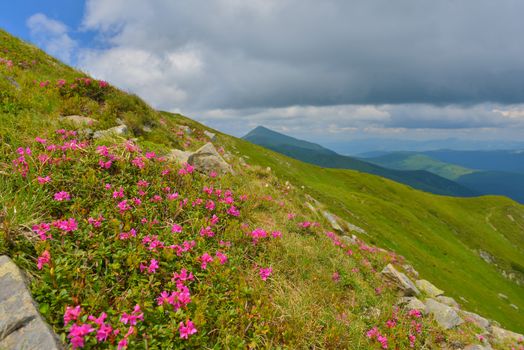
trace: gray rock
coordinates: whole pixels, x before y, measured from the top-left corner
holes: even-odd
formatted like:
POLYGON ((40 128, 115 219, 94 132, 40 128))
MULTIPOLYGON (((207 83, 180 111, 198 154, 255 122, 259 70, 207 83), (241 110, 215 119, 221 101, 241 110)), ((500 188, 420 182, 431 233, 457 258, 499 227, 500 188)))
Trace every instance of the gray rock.
POLYGON ((465 320, 470 322, 481 328, 485 330, 489 329, 491 324, 489 320, 477 314, 470 312, 462 310, 461 313, 465 320))
POLYGON ((94 124, 98 123, 98 121, 92 118, 87 117, 79 115, 71 115, 67 116, 63 116, 58 119, 62 121, 68 122, 72 124, 77 127, 90 126, 94 125, 94 124))
POLYGON ((204 133, 211 141, 215 141, 216 139, 216 134, 208 131, 206 130, 205 129, 204 133))
POLYGON ((514 304, 513 304, 508 305, 516 310, 519 310, 518 306, 514 304))
POLYGON ((311 203, 307 202, 305 202, 305 204, 308 208, 309 209, 314 213, 318 212, 317 211, 317 210, 311 203))
POLYGON ((426 308, 426 312, 432 314, 435 319, 440 326, 444 329, 450 329, 455 327, 463 323, 464 321, 453 308, 449 306, 430 298, 425 301, 426 308))
POLYGON ((6 256, 0 256, 0 349, 47 349, 51 350, 62 349, 57 337, 41 316, 27 288, 23 274, 13 262, 6 256))
POLYGON ((176 161, 183 164, 188 162, 188 159, 191 154, 191 152, 184 151, 176 149, 172 149, 170 154, 167 157, 167 159, 176 161))
POLYGON ((128 132, 128 129, 126 125, 118 125, 120 126, 113 127, 105 130, 101 130, 94 132, 93 137, 95 139, 113 135, 122 135, 128 132))
POLYGON ((415 297, 405 297, 401 298, 398 304, 408 310, 418 310, 423 312, 424 314, 426 310, 426 308, 425 304, 417 298, 415 297))
POLYGON ((403 267, 406 272, 412 275, 416 278, 420 277, 418 271, 415 270, 412 265, 406 264, 404 264, 403 267))
POLYGON ((212 143, 207 143, 199 149, 190 155, 188 159, 188 163, 194 166, 197 171, 210 175, 209 174, 213 171, 224 174, 227 173, 233 173, 231 166, 222 158, 215 148, 212 143))
POLYGON ((5 76, 5 77, 11 84, 12 85, 18 90, 21 90, 21 88, 19 84, 13 77, 9 76, 5 76))
POLYGON ((321 211, 322 215, 329 223, 334 230, 341 232, 343 231, 342 227, 339 224, 335 215, 327 211, 321 211))
POLYGON ((508 300, 509 300, 508 296, 504 294, 500 293, 498 293, 498 297, 502 299, 507 301, 508 300))
POLYGON ((460 307, 459 305, 453 298, 444 296, 439 296, 435 298, 440 302, 451 307, 459 309, 460 307))
POLYGON ((493 348, 488 344, 484 345, 476 344, 470 344, 465 347, 464 350, 490 350, 493 348))
POLYGON ((492 337, 501 342, 509 341, 511 342, 516 341, 514 342, 524 341, 524 336, 521 334, 517 333, 507 330, 501 328, 497 326, 492 326, 491 331, 492 337))
POLYGON ((441 295, 445 292, 441 290, 434 286, 433 284, 426 280, 416 280, 415 283, 417 287, 431 297, 436 297, 441 295))
POLYGON ((413 282, 403 273, 399 272, 395 268, 392 264, 388 264, 381 272, 384 276, 396 285, 402 292, 406 296, 412 296, 420 294, 420 292, 413 282))
POLYGON ((346 221, 343 221, 343 226, 344 226, 348 229, 346 230, 357 232, 363 234, 367 234, 367 232, 363 229, 362 228, 355 225, 346 221))
POLYGON ((192 131, 190 127, 185 125, 177 125, 178 129, 179 129, 185 133, 189 135, 193 132, 192 131))

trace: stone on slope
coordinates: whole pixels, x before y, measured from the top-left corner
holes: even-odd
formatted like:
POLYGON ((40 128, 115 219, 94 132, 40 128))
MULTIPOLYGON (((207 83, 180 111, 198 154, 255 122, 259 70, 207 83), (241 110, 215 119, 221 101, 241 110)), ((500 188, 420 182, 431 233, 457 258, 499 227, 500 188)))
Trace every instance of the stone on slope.
POLYGON ((24 277, 22 273, 14 263, 6 256, 0 256, 0 349, 22 349, 31 350, 44 349, 49 350, 62 349, 57 337, 41 316, 26 286, 24 277))
POLYGON ((461 307, 459 305, 453 298, 449 297, 443 296, 440 296, 436 297, 436 300, 444 304, 457 309, 461 307))
POLYGON ((321 211, 322 215, 329 223, 333 229, 337 231, 342 232, 343 230, 339 224, 335 215, 327 211, 321 211))
POLYGON ((59 118, 60 121, 65 121, 70 123, 77 127, 90 126, 91 126, 97 123, 98 121, 92 118, 87 117, 79 115, 71 115, 67 116, 64 116, 59 118))
POLYGON ((195 167, 196 170, 209 175, 213 171, 224 174, 227 173, 233 173, 231 166, 222 158, 215 148, 212 143, 207 143, 199 149, 190 155, 188 159, 188 163, 195 167))
POLYGON ((381 272, 384 276, 396 285, 402 292, 406 296, 412 296, 420 294, 420 292, 415 285, 405 274, 398 271, 395 268, 392 264, 388 264, 381 272))
POLYGON ((490 326, 490 321, 487 319, 477 314, 470 312, 462 310, 461 313, 465 320, 472 323, 481 328, 485 330, 488 330, 490 326))
POLYGON ((204 133, 211 141, 215 141, 216 139, 216 134, 208 131, 206 130, 205 129, 204 133))
POLYGON ((455 327, 463 323, 464 321, 453 308, 449 306, 430 298, 425 301, 426 308, 426 312, 432 314, 435 319, 440 326, 444 329, 450 329, 455 327))
POLYGON ((111 135, 122 135, 126 133, 127 133, 128 129, 126 125, 122 124, 115 127, 109 128, 110 129, 96 131, 93 136, 93 138, 100 138, 111 135))
POLYGON ((507 330, 501 328, 497 326, 492 326, 491 333, 494 338, 499 341, 503 342, 507 341, 514 342, 524 341, 524 336, 521 334, 517 333, 507 330))
POLYGON ((184 151, 177 149, 172 149, 170 154, 168 156, 167 154, 167 159, 176 161, 183 164, 188 162, 188 159, 191 154, 191 152, 184 151))
POLYGON ((425 304, 417 298, 415 297, 404 297, 402 298, 401 298, 398 304, 408 310, 418 310, 423 312, 424 314, 426 308, 425 304))
POLYGON ((470 344, 465 347, 464 350, 492 350, 492 348, 489 344, 485 345, 475 344, 470 344))
POLYGON ((445 292, 441 290, 434 286, 433 284, 426 280, 416 280, 415 283, 417 287, 431 297, 436 297, 441 295, 445 292))

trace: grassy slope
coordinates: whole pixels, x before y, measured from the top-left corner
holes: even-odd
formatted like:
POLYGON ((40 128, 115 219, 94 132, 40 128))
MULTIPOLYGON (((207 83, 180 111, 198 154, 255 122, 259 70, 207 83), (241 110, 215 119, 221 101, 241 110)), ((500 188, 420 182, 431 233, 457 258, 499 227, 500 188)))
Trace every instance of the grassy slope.
MULTIPOLYGON (((424 260, 451 267, 445 261, 431 255, 430 242, 421 243, 411 237, 411 226, 424 232, 436 242, 432 249, 446 245, 414 215, 428 214, 415 205, 428 206, 438 217, 455 216, 455 211, 473 218, 480 218, 472 211, 458 209, 441 202, 442 208, 433 203, 442 197, 427 195, 381 178, 352 171, 326 170, 290 159, 244 141, 220 134, 216 143, 240 155, 247 155, 250 163, 273 167, 274 171, 269 173, 256 167, 246 169, 235 163, 240 176, 220 178, 220 186, 233 188, 237 193, 252 193, 255 200, 244 206, 242 220, 250 226, 283 231, 282 241, 254 246, 235 230, 222 230, 239 224, 233 219, 219 231, 236 244, 229 254, 231 265, 212 270, 210 284, 191 285, 195 301, 181 314, 171 315, 168 324, 162 310, 150 309, 159 286, 141 285, 143 276, 127 268, 137 265, 135 250, 122 249, 110 242, 119 228, 104 227, 102 233, 90 242, 84 215, 115 206, 101 196, 91 199, 82 196, 70 207, 54 203, 49 198, 55 191, 67 188, 74 194, 88 194, 99 177, 108 176, 99 167, 92 147, 71 167, 56 168, 51 190, 35 185, 35 174, 31 172, 28 180, 20 179, 10 168, 18 146, 38 147, 33 141, 35 136, 53 137, 53 130, 66 126, 58 122, 58 115, 73 112, 87 114, 100 121, 99 128, 115 125, 117 117, 124 119, 143 148, 162 152, 172 147, 196 149, 203 142, 201 130, 206 127, 179 115, 159 115, 138 99, 112 88, 106 91, 101 102, 83 98, 62 96, 53 89, 40 89, 33 81, 64 79, 69 81, 82 75, 0 31, 0 44, 15 63, 37 61, 33 66, 1 69, 0 140, 1 191, 0 202, 0 253, 7 253, 31 275, 32 291, 41 305, 44 316, 65 339, 66 333, 61 318, 65 306, 81 302, 84 309, 97 315, 107 309, 113 324, 122 310, 129 311, 136 298, 145 299, 146 322, 132 341, 137 345, 153 335, 159 337, 148 340, 151 349, 164 340, 184 347, 174 336, 172 329, 186 313, 196 321, 199 332, 186 346, 203 347, 252 346, 272 348, 279 344, 293 348, 329 347, 334 348, 373 348, 363 333, 374 325, 383 325, 389 316, 395 295, 373 270, 378 270, 395 255, 376 252, 369 254, 355 247, 355 256, 350 258, 321 233, 297 230, 296 222, 287 221, 287 212, 296 212, 301 220, 314 220, 304 206, 304 192, 300 188, 288 189, 282 181, 289 179, 329 205, 333 211, 368 230, 379 245, 393 247, 411 259, 423 275, 454 295, 460 294, 472 299, 470 310, 484 303, 478 310, 493 317, 512 329, 522 330, 522 319, 501 305, 496 298, 488 299, 473 277, 463 276, 465 285, 473 284, 470 294, 452 285, 458 278, 445 282, 424 260), (69 235, 63 244, 27 241, 28 229, 35 223, 50 220, 62 212, 77 215, 82 230, 77 239, 69 235), (61 275, 60 290, 53 290, 51 270, 36 270, 35 259, 44 249, 50 249, 61 275), (122 256, 111 265, 127 283, 115 283, 112 269, 99 270, 93 280, 93 257, 113 259, 105 253, 108 247, 122 256), (252 263, 274 266, 274 273, 269 283, 261 284, 252 263), (190 140, 175 136, 176 124, 190 125, 199 130, 190 140), (139 127, 144 124, 153 125, 153 133, 143 133, 139 127), (341 284, 331 281, 333 270, 341 274, 341 284), (19 90, 5 79, 6 74, 21 85, 19 90), (101 290, 92 286, 104 282, 108 288, 101 290), (375 308, 382 312, 377 316, 369 312, 375 308), (382 288, 382 295, 375 294, 375 287, 382 288), (350 208, 355 214, 350 216, 344 208, 350 208)), ((514 225, 522 226, 522 207, 495 198, 471 200, 493 208, 489 216, 490 223, 506 234, 508 240, 521 247, 522 239, 514 225), (510 223, 498 212, 504 205, 515 221, 510 223)), ((522 308, 521 291, 506 283, 470 254, 464 254, 480 268, 462 264, 498 287, 522 308)), ((440 332, 429 322, 425 339, 465 340, 469 333, 440 332)), ((135 175, 117 171, 115 182, 130 187, 143 175, 155 182, 155 172, 135 175)), ((180 190, 193 197, 207 180, 197 175, 189 187, 182 181, 180 190)), ((516 253, 495 241, 501 237, 483 230, 490 244, 495 243, 510 257, 516 253)), ((457 238, 449 237, 448 255, 455 257, 461 248, 457 238)), ((435 231, 444 236, 450 236, 441 223, 435 222, 435 231)), ((161 267, 178 269, 181 261, 167 261, 161 267)), ((117 169, 129 169, 129 163, 118 163, 117 169)), ((397 338, 406 336, 407 328, 399 331, 397 338)), ((199 265, 193 256, 186 264, 199 265)), ((202 215, 198 209, 184 215, 202 215)), ((199 279, 205 281, 209 278, 199 272, 199 279)), ((188 228, 195 235, 199 226, 188 228)), ((115 215, 111 208, 106 215, 115 215)))
POLYGON ((350 222, 366 229, 374 243, 402 254, 435 284, 457 298, 462 297, 467 299, 469 308, 498 320, 506 326, 516 330, 524 330, 524 316, 498 297, 498 293, 507 294, 512 302, 522 310, 524 306, 524 288, 503 278, 495 268, 481 260, 475 249, 481 249, 489 252, 500 259, 499 263, 510 270, 512 266, 524 266, 524 207, 508 199, 499 197, 459 198, 440 196, 424 193, 382 178, 353 171, 326 169, 303 163, 241 140, 230 138, 229 142, 243 153, 255 164, 271 167, 278 175, 289 179, 297 184, 306 186, 307 191, 325 203, 336 213, 350 222), (513 222, 507 215, 513 215, 513 222))
POLYGON ((463 175, 469 174, 475 171, 456 165, 443 162, 422 154, 407 152, 393 152, 382 156, 367 158, 365 160, 372 163, 386 167, 401 170, 425 170, 451 180, 455 180, 463 175))
POLYGON ((317 150, 310 146, 314 144, 300 140, 263 128, 256 128, 249 133, 243 138, 251 142, 268 148, 296 159, 313 164, 324 167, 356 170, 384 177, 413 187, 428 192, 446 195, 465 196, 475 196, 477 193, 457 183, 426 171, 418 170, 412 170, 404 171, 386 168, 352 157, 340 155, 334 152, 321 147, 317 150), (303 146, 304 142, 309 145, 303 146))

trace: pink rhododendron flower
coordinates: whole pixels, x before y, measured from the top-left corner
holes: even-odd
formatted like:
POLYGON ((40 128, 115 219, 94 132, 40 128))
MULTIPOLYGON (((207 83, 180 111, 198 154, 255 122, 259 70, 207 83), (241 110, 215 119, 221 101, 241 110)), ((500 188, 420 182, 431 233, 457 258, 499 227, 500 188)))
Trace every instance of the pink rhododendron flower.
POLYGON ((53 238, 52 237, 52 235, 47 233, 50 229, 50 225, 46 223, 41 223, 37 225, 35 225, 31 228, 40 236, 41 240, 45 241, 45 240, 53 238))
POLYGON ((233 204, 227 211, 228 214, 233 216, 238 217, 240 214, 240 212, 233 204))
POLYGON ((43 177, 37 177, 37 182, 38 180, 39 184, 43 184, 47 183, 51 181, 51 177, 50 176, 47 176, 43 177))
POLYGON ((131 207, 129 205, 127 200, 123 200, 117 204, 117 206, 121 212, 123 212, 131 209, 131 207))
POLYGON ((189 336, 193 334, 197 333, 197 329, 195 327, 193 322, 189 320, 187 320, 185 324, 182 322, 180 322, 179 327, 180 338, 184 339, 188 339, 189 336))
POLYGON ((177 224, 173 224, 171 228, 171 232, 174 233, 181 233, 182 231, 182 226, 181 226, 177 224))
POLYGON ((60 192, 55 193, 54 198, 54 200, 59 201, 66 201, 70 200, 70 195, 68 192, 64 191, 60 191, 60 192))
POLYGON ((156 156, 155 152, 147 152, 145 155, 146 158, 148 159, 152 159, 156 157, 156 156))
POLYGON ((146 270, 147 268, 147 272, 151 274, 156 272, 156 271, 159 267, 158 261, 156 259, 152 259, 150 262, 149 266, 143 265, 145 264, 140 264, 140 271, 142 272, 146 270))
POLYGON ((73 349, 80 348, 84 346, 84 337, 88 334, 94 331, 93 327, 89 324, 86 323, 81 325, 73 324, 69 330, 69 334, 68 336, 71 340, 71 344, 73 349))
POLYGON ((97 219, 90 217, 88 219, 88 223, 94 227, 96 228, 100 227, 102 222, 104 219, 101 215, 96 218, 97 219))
POLYGON ((280 238, 282 235, 281 231, 273 231, 272 234, 273 237, 276 238, 280 238))
POLYGON ((47 140, 39 137, 35 137, 35 141, 42 144, 46 144, 47 142, 47 140))
POLYGON ((82 310, 80 305, 78 305, 74 307, 67 306, 63 318, 64 322, 64 326, 65 326, 71 321, 77 320, 82 310))
POLYGON ((180 273, 173 273, 172 281, 174 282, 181 281, 181 282, 190 281, 194 280, 194 276, 193 276, 192 272, 187 273, 189 272, 184 268, 182 269, 181 269, 180 273))
POLYGON ((215 171, 211 171, 209 175, 211 178, 216 178, 217 176, 217 172, 215 171))
POLYGON ((39 258, 38 256, 37 263, 37 267, 40 271, 43 267, 43 266, 49 264, 51 260, 51 256, 49 252, 50 251, 45 250, 39 258))
POLYGON ((200 231, 200 235, 204 237, 213 237, 215 234, 212 230, 210 226, 208 226, 206 227, 201 229, 200 231))
POLYGON ((332 280, 335 282, 339 282, 340 278, 340 274, 336 271, 332 274, 332 280))
POLYGON ((212 200, 208 200, 205 207, 207 210, 212 211, 215 209, 215 204, 212 200))
POLYGON ((409 316, 416 317, 414 318, 418 318, 422 317, 422 315, 421 311, 416 309, 413 309, 408 312, 409 316))
POLYGON ((217 251, 216 254, 216 256, 219 260, 220 264, 224 264, 226 263, 228 259, 226 255, 223 253, 219 251, 217 251))
POLYGON ((118 343, 117 350, 121 350, 127 348, 128 344, 128 342, 127 338, 125 338, 121 339, 118 343))
POLYGON ((213 260, 212 256, 207 253, 205 253, 201 256, 200 261, 201 259, 201 268, 205 270, 206 268, 207 270, 207 264, 212 262, 213 260))
POLYGON ((273 271, 271 267, 267 268, 260 268, 259 271, 260 276, 263 281, 266 281, 268 277, 270 277, 273 271))
POLYGON ((127 325, 128 324, 132 326, 136 325, 138 321, 143 321, 143 313, 142 313, 139 305, 137 303, 134 308, 133 312, 131 314, 123 313, 120 319, 121 322, 127 325))

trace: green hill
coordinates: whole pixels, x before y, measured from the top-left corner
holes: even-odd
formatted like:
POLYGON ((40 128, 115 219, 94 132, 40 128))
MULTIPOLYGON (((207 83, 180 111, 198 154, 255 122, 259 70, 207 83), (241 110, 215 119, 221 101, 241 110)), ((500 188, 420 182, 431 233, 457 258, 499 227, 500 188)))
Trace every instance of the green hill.
MULTIPOLYGON (((446 331, 429 315, 417 316, 395 306, 401 294, 380 272, 389 262, 415 279, 413 270, 402 267, 408 263, 467 309, 493 319, 505 327, 520 332, 524 331, 523 255, 524 206, 502 197, 458 198, 428 194, 377 176, 344 169, 325 169, 287 157, 244 140, 222 134, 181 115, 155 111, 140 99, 66 66, 37 49, 0 30, 0 254, 7 254, 26 274, 40 312, 65 344, 82 342, 85 349, 115 348, 126 343, 129 349, 201 348, 380 349, 375 332, 380 332, 391 348, 444 348, 477 344, 481 329, 470 322, 446 331), (211 174, 171 159, 174 149, 192 153, 211 140, 203 131, 216 132, 215 148, 229 163, 235 173, 211 174), (328 220, 318 213, 322 207, 364 231, 333 233, 328 220), (84 124, 74 122, 70 114, 91 118, 84 124), (106 132, 116 126, 122 134, 106 132), (314 213, 308 204, 318 206, 314 213)), ((0 333, 0 348, 9 336, 19 331, 22 321, 0 333)), ((487 339, 502 349, 510 349, 516 342, 500 343, 489 335, 487 339)), ((2 323, 19 314, 0 314, 2 323)))
POLYGON ((417 189, 437 194, 460 196, 475 196, 477 193, 459 184, 426 171, 420 170, 398 171, 400 170, 389 169, 352 157, 340 155, 319 145, 305 141, 296 139, 276 132, 263 127, 257 127, 242 138, 249 141, 273 150, 296 159, 323 167, 332 168, 350 169, 381 176, 410 186, 417 189))
MULTIPOLYGON (((386 167, 401 170, 425 170, 454 181, 481 194, 488 195, 503 195, 524 204, 524 173, 503 171, 492 171, 474 170, 435 159, 423 153, 407 152, 392 152, 378 157, 366 158, 365 161, 386 167)), ((430 154, 464 154, 465 159, 469 155, 489 155, 487 160, 472 160, 473 164, 490 168, 494 166, 487 166, 489 159, 501 155, 502 160, 492 161, 495 163, 499 162, 504 168, 504 164, 512 169, 518 169, 519 162, 513 163, 511 161, 516 161, 520 154, 513 151, 482 151, 476 152, 470 151, 466 152, 458 151, 435 151, 430 154), (486 165, 481 165, 482 161, 486 165)))
POLYGON ((455 180, 464 175, 473 173, 475 170, 466 168, 456 165, 443 162, 432 158, 424 154, 412 152, 392 152, 380 156, 369 158, 365 158, 365 161, 385 167, 400 170, 425 170, 450 180, 455 180))

